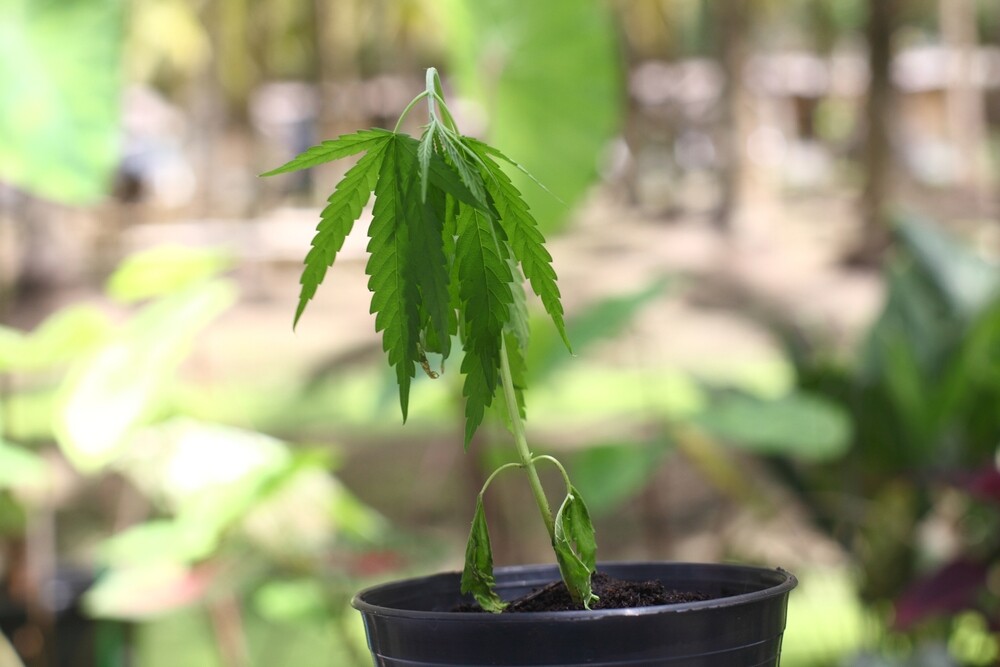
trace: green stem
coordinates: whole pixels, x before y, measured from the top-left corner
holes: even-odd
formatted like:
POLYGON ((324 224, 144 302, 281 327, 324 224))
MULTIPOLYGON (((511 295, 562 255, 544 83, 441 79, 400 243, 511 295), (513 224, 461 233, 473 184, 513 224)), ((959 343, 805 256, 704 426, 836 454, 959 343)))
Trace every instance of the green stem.
POLYGON ((425 90, 410 101, 401 114, 393 131, 393 133, 398 133, 402 123, 405 118, 415 105, 422 99, 430 94, 430 92, 425 90))
POLYGON ((495 477, 505 470, 513 468, 520 468, 523 466, 519 463, 515 463, 511 462, 503 465, 496 469, 487 479, 483 485, 479 495, 482 497, 495 477))
POLYGON ((536 470, 533 457, 528 447, 523 423, 521 419, 515 395, 506 343, 502 337, 501 342, 501 376, 505 399, 514 437, 516 448, 521 464, 526 471, 534 498, 550 538, 550 542, 555 543, 555 528, 552 513, 536 470))
POLYGON ((568 473, 563 465, 555 458, 549 455, 534 456, 533 461, 540 461, 542 460, 547 461, 555 465, 559 470, 564 480, 568 493, 572 487, 572 484, 568 473))

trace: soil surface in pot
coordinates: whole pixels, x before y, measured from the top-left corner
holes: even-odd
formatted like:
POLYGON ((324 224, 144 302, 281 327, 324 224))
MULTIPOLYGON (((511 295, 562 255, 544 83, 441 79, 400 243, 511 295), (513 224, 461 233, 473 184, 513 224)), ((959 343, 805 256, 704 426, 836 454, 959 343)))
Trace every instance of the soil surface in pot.
MULTIPOLYGON (((660 581, 630 581, 614 578, 599 572, 593 575, 592 582, 593 593, 601 599, 592 605, 590 609, 608 609, 641 607, 707 600, 712 597, 700 592, 669 590, 660 581)), ((576 611, 584 609, 573 602, 563 582, 559 581, 547 585, 511 602, 503 613, 562 611, 576 611)), ((456 608, 456 611, 471 612, 482 612, 478 604, 466 604, 456 608)))

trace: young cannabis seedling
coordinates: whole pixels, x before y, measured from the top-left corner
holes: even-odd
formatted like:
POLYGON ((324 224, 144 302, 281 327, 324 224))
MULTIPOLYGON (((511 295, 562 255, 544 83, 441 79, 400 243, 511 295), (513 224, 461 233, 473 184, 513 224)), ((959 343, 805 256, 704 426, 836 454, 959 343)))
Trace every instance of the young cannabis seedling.
POLYGON ((525 170, 494 147, 460 134, 444 99, 439 76, 432 67, 426 75, 426 89, 407 105, 393 132, 381 129, 364 130, 321 143, 264 176, 291 172, 349 156, 364 154, 347 172, 329 199, 304 262, 296 324, 374 192, 366 269, 376 330, 382 333, 384 350, 397 378, 402 415, 406 421, 411 382, 418 366, 434 379, 429 353, 441 356, 441 373, 456 337, 463 352, 460 371, 464 378, 466 448, 500 388, 519 461, 494 470, 477 498, 461 584, 463 593, 471 593, 485 610, 498 613, 506 606, 494 590, 493 559, 483 505, 484 492, 498 473, 514 467, 524 470, 556 555, 562 578, 575 602, 588 608, 595 599, 591 587, 596 549, 592 524, 585 504, 560 463, 549 455, 534 456, 528 448, 524 428, 524 355, 529 336, 524 281, 526 277, 569 348, 556 274, 536 221, 499 162, 525 170), (544 461, 556 465, 566 484, 566 496, 554 519, 534 464, 544 461), (422 99, 427 101, 428 121, 420 141, 398 130, 404 118, 422 99))

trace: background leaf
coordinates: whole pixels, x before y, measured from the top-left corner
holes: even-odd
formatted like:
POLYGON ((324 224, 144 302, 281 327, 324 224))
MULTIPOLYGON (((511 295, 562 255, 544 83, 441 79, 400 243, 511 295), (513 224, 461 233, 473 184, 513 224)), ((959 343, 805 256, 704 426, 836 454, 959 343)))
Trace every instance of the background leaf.
POLYGON ((133 429, 155 413, 173 377, 173 373, 186 354, 193 336, 235 300, 235 287, 226 281, 215 281, 160 300, 148 306, 134 318, 122 332, 98 350, 71 374, 61 389, 61 408, 57 414, 55 428, 59 444, 69 460, 81 471, 94 472, 113 460, 127 443, 127 438, 133 429))
POLYGON ((121 78, 120 68, 124 3, 116 0, 75 0, 71 2, 32 0, 6 0, 0 13, 0 131, 0 178, 43 198, 69 204, 93 203, 106 193, 119 157, 119 113, 121 78))
POLYGON ((657 470, 669 446, 662 442, 595 444, 575 453, 570 463, 570 473, 575 484, 587 498, 588 506, 594 514, 608 513, 616 509, 624 502, 645 489, 648 482, 657 470))
POLYGON ((832 460, 846 452, 850 443, 851 425, 847 415, 834 404, 824 399, 802 393, 794 393, 775 400, 762 399, 742 394, 733 393, 721 396, 711 402, 695 421, 710 433, 736 447, 761 454, 788 455, 808 460, 832 460))
POLYGON ((197 248, 175 245, 165 245, 136 253, 125 258, 108 279, 106 289, 109 296, 123 303, 132 303, 177 292, 213 277, 231 268, 235 259, 224 250, 212 248, 197 248))
POLYGON ((544 232, 553 231, 563 226, 572 207, 595 179, 599 156, 620 122, 624 103, 615 27, 606 3, 597 0, 443 0, 435 5, 450 40, 451 68, 463 93, 477 100, 489 114, 489 140, 519 162, 566 203, 561 203, 535 185, 523 174, 512 169, 514 184, 524 193, 544 232))

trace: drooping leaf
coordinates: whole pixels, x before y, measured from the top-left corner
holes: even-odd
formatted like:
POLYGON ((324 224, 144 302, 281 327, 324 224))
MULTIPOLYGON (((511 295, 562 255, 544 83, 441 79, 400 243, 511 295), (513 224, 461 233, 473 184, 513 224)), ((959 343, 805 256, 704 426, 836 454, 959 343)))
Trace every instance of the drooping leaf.
POLYGON ((596 568, 596 545, 593 526, 586 506, 578 491, 571 486, 555 518, 554 547, 562 577, 574 601, 588 608, 595 599, 591 585, 591 577, 596 568))
POLYGON ((337 139, 325 141, 308 149, 287 163, 277 168, 260 175, 264 177, 301 170, 360 153, 366 151, 370 151, 382 145, 394 135, 387 130, 375 128, 337 137, 337 139))
POLYGON ((328 204, 321 213, 321 220, 304 261, 305 265, 300 281, 302 286, 293 324, 293 328, 325 277, 328 268, 332 265, 346 238, 367 203, 376 184, 381 169, 386 147, 393 135, 379 132, 377 141, 365 142, 370 150, 345 175, 328 200, 328 204))
POLYGON ((530 318, 525 291, 523 286, 524 280, 519 267, 513 258, 508 258, 508 263, 513 279, 510 285, 513 300, 510 306, 509 322, 507 328, 508 332, 512 334, 521 353, 526 353, 530 342, 530 318))
POLYGON ((490 156, 482 143, 471 139, 465 139, 467 144, 480 158, 485 168, 484 179, 487 189, 500 217, 500 223, 508 239, 513 252, 533 290, 540 298, 561 336, 567 348, 571 347, 565 328, 560 292, 556 283, 557 277, 552 264, 552 258, 545 247, 545 240, 521 195, 501 168, 490 156))
POLYGON ((458 234, 456 252, 461 297, 465 311, 467 329, 466 334, 466 346, 474 350, 499 349, 500 337, 510 316, 510 306, 513 302, 510 284, 513 279, 501 246, 488 216, 470 207, 462 206, 458 218, 458 234))
POLYGON ((418 289, 406 265, 410 255, 411 234, 407 219, 420 215, 419 184, 412 176, 417 168, 415 155, 401 148, 398 135, 393 135, 386 147, 375 189, 376 200, 369 232, 370 241, 368 247, 370 257, 365 272, 370 276, 368 287, 372 293, 371 312, 376 314, 375 329, 383 334, 383 349, 387 354, 389 363, 396 371, 402 415, 405 422, 408 412, 409 388, 420 358, 418 347, 420 330, 418 289))
MULTIPOLYGON (((513 388, 517 404, 518 412, 522 419, 526 419, 526 411, 525 392, 527 388, 527 370, 523 352, 516 337, 513 333, 505 333, 505 341, 513 388)), ((504 418, 509 422, 509 417, 505 413, 504 418)), ((508 427, 512 426, 508 422, 508 427)))
POLYGON ((500 359, 501 337, 510 315, 510 307, 513 301, 510 285, 512 278, 508 262, 500 254, 503 248, 497 238, 489 217, 471 207, 461 206, 458 218, 458 236, 456 246, 457 275, 463 315, 463 344, 466 352, 461 371, 467 376, 462 390, 466 398, 466 446, 481 421, 484 410, 491 404, 497 387, 500 359))
MULTIPOLYGON (((409 276, 419 289, 420 309, 429 321, 424 338, 436 342, 436 351, 446 358, 450 348, 450 304, 448 262, 445 253, 444 228, 446 194, 435 185, 422 200, 410 202, 411 212, 406 218, 411 241, 408 248, 410 255, 406 261, 409 276)), ((410 189, 409 196, 413 200, 415 187, 410 189)), ((400 138, 404 144, 411 143, 400 138)))
POLYGON ((467 544, 465 564, 461 580, 461 593, 471 594, 486 612, 500 613, 507 605, 494 591, 495 581, 493 570, 493 557, 484 509, 481 494, 477 499, 475 512, 467 544))
POLYGON ((499 374, 497 369, 499 349, 497 355, 466 349, 462 360, 461 371, 465 378, 462 391, 465 402, 465 435, 464 444, 467 448, 484 417, 485 411, 493 402, 499 380, 499 374))

